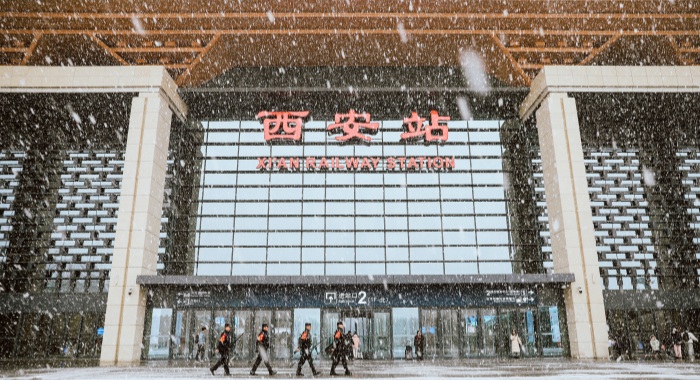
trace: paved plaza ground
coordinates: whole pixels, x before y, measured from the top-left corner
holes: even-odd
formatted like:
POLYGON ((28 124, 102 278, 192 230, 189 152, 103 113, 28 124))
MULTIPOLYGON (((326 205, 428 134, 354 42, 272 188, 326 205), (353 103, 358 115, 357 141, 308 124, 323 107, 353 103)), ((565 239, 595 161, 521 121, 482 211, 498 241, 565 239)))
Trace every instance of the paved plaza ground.
MULTIPOLYGON (((352 378, 365 379, 414 379, 421 378, 478 379, 528 379, 549 380, 556 379, 587 380, 648 379, 700 379, 700 363, 644 362, 591 362, 587 361, 531 359, 515 360, 503 360, 485 359, 475 360, 410 362, 400 361, 366 361, 351 363, 350 368, 353 373, 352 378)), ((212 378, 205 363, 194 365, 183 362, 168 363, 160 362, 132 368, 33 368, 0 370, 0 378, 62 380, 85 379, 93 380, 112 379, 193 379, 212 378)), ((264 367, 258 370, 258 376, 253 377, 248 374, 249 368, 241 363, 231 369, 232 378, 266 378, 264 367)), ((275 368, 279 373, 273 377, 283 379, 296 378, 294 374, 295 368, 288 363, 273 363, 275 368)), ((316 378, 329 379, 329 361, 319 361, 317 366, 323 373, 316 378)), ((304 378, 311 379, 310 370, 304 367, 304 378)), ((219 369, 216 377, 223 377, 223 370, 219 369)))

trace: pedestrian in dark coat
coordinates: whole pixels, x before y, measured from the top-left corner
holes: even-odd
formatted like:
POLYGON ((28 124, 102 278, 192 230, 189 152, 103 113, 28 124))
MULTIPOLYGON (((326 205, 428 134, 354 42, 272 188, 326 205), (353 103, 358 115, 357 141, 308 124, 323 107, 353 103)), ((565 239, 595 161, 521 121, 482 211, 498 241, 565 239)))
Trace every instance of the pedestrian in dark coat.
POLYGON ((682 335, 679 329, 675 328, 673 328, 671 335, 671 340, 673 344, 675 359, 680 360, 682 359, 682 344, 683 342, 682 335))
POLYGON ((315 368, 313 364, 313 359, 311 354, 311 350, 312 340, 310 330, 311 332, 311 323, 306 323, 304 332, 301 335, 298 341, 298 347, 295 352, 300 352, 300 357, 297 368, 296 375, 299 376, 303 376, 301 372, 302 367, 307 360, 312 371, 312 375, 316 376, 320 374, 315 368))
POLYGON ((269 353, 270 344, 269 339, 269 333, 268 335, 269 328, 267 324, 262 324, 262 328, 256 339, 256 347, 258 354, 256 359, 250 372, 251 375, 255 375, 257 369, 261 362, 263 362, 271 376, 277 373, 273 370, 270 364, 269 353))
POLYGON ((345 339, 345 353, 346 357, 351 359, 354 360, 354 356, 352 348, 352 333, 353 332, 349 331, 344 335, 345 339))
POLYGON ((210 369, 211 374, 214 375, 215 371, 222 365, 224 369, 224 375, 229 376, 230 374, 228 363, 229 361, 229 353, 231 345, 231 329, 230 324, 226 324, 224 331, 220 336, 217 342, 217 346, 216 350, 220 355, 220 360, 212 367, 210 369))
POLYGON ((414 346, 417 360, 423 360, 424 356, 425 348, 425 338, 420 330, 418 330, 416 335, 414 338, 414 346))
POLYGON ((342 322, 337 322, 337 329, 334 335, 333 345, 331 354, 332 358, 332 364, 330 374, 332 376, 337 376, 335 369, 341 361, 345 371, 345 375, 350 376, 351 374, 347 366, 346 349, 346 340, 343 331, 344 327, 342 322))

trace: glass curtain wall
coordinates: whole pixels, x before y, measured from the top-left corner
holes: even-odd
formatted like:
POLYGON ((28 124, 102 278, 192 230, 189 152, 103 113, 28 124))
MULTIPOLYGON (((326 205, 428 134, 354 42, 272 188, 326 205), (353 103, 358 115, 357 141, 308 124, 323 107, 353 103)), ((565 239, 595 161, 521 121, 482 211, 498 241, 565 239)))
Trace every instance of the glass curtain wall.
POLYGON ((302 145, 269 145, 264 140, 261 122, 255 121, 205 122, 205 142, 201 148, 204 159, 199 192, 199 205, 193 266, 196 275, 363 275, 511 273, 514 248, 510 237, 498 121, 449 122, 449 140, 443 146, 401 142, 402 121, 379 121, 379 130, 369 144, 343 145, 326 133, 327 121, 314 121, 305 123, 302 145), (259 158, 298 157, 303 167, 305 157, 380 157, 382 164, 387 157, 407 157, 454 157, 455 169, 436 172, 426 170, 410 171, 390 170, 382 165, 368 171, 271 171, 258 169, 259 158))

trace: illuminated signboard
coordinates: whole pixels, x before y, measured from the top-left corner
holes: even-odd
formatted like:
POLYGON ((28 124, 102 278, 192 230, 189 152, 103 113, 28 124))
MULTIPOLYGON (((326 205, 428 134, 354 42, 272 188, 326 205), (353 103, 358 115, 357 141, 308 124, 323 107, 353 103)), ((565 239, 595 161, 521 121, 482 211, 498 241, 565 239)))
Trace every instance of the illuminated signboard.
MULTIPOLYGON (((455 157, 430 156, 364 157, 259 157, 256 169, 263 171, 375 171, 379 170, 394 171, 439 171, 450 170, 455 167, 455 157)), ((301 143, 304 123, 304 119, 309 115, 309 111, 262 111, 257 114, 263 125, 263 134, 265 141, 271 143, 276 141, 281 142, 301 143)), ((335 114, 334 122, 327 127, 328 134, 336 135, 335 140, 341 143, 369 143, 379 128, 379 123, 372 123, 370 113, 359 113, 352 109, 347 113, 335 114)), ((402 119, 405 132, 401 134, 401 141, 412 142, 423 140, 424 143, 445 143, 449 137, 448 123, 450 116, 441 116, 434 109, 427 120, 414 111, 410 117, 402 119)))

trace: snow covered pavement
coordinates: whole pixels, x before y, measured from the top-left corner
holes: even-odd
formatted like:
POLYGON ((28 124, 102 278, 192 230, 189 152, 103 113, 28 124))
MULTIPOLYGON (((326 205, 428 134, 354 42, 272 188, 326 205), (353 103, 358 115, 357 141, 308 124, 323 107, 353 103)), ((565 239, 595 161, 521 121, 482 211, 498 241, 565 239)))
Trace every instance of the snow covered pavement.
MULTIPOLYGON (((700 363, 642 362, 589 362, 565 360, 524 360, 520 361, 485 359, 479 360, 408 362, 399 361, 389 362, 368 361, 352 363, 350 368, 353 372, 352 378, 369 379, 392 379, 441 378, 477 380, 482 379, 499 379, 503 378, 511 380, 526 379, 549 380, 553 379, 582 380, 653 379, 667 380, 676 379, 700 379, 700 363)), ((84 379, 94 380, 111 379, 191 379, 212 378, 206 365, 188 366, 184 363, 176 363, 169 366, 164 362, 131 368, 57 368, 0 370, 0 378, 61 380, 84 379)), ((232 378, 268 378, 263 368, 258 370, 258 376, 250 376, 248 367, 237 366, 231 369, 232 378)), ((294 378, 294 366, 290 367, 290 363, 273 363, 273 367, 280 373, 273 377, 285 379, 294 378)), ((320 361, 317 366, 323 374, 316 378, 329 379, 329 361, 320 361)), ((304 367, 305 378, 311 378, 309 367, 304 367)), ((223 376, 223 370, 219 369, 216 377, 223 376)))

